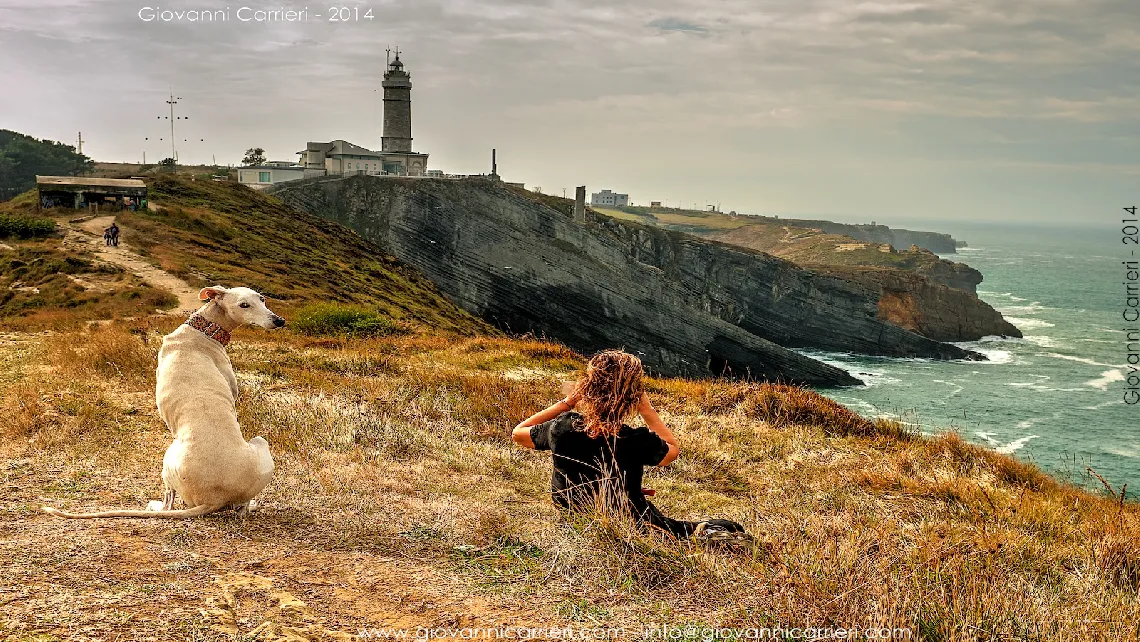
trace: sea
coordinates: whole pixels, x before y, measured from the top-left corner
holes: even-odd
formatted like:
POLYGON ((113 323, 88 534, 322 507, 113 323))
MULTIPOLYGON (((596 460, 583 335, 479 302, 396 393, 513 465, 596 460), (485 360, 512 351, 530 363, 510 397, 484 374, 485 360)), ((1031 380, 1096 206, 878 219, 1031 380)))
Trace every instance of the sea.
POLYGON ((1140 326, 1123 321, 1125 268, 1122 262, 1135 247, 1122 245, 1120 229, 1059 226, 928 222, 898 226, 949 233, 969 246, 942 257, 978 268, 984 277, 977 294, 1022 331, 1024 338, 989 337, 957 344, 988 356, 988 361, 976 362, 886 358, 809 351, 804 353, 843 368, 864 382, 865 386, 819 391, 864 416, 896 418, 927 435, 954 430, 967 440, 1034 463, 1052 475, 1089 489, 1102 490, 1103 484, 1087 472, 1090 467, 1118 492, 1125 483, 1140 496, 1140 405, 1125 404, 1128 368, 1124 328, 1140 326))

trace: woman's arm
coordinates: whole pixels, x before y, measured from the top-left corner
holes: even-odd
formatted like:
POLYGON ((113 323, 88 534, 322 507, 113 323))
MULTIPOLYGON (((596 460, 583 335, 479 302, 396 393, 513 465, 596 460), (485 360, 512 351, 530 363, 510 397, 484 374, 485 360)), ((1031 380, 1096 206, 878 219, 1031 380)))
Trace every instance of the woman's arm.
POLYGON ((577 401, 576 395, 558 401, 547 408, 533 415, 516 426, 512 432, 512 440, 521 447, 531 448, 535 447, 530 434, 530 429, 534 426, 555 418, 567 411, 572 410, 577 401))
POLYGON ((679 456, 679 445, 675 437, 662 420, 651 403, 647 394, 644 392, 638 406, 638 411, 646 423, 647 427, 668 444, 668 453, 657 466, 664 466, 673 462, 679 456))

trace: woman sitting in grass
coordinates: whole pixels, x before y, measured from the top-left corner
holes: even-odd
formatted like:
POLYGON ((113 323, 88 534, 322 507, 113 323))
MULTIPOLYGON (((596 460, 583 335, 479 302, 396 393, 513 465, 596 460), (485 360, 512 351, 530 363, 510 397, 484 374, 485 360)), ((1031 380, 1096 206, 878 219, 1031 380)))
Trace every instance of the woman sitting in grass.
POLYGON ((512 439, 522 447, 552 451, 554 466, 551 485, 553 501, 571 512, 597 508, 629 512, 640 525, 652 525, 680 538, 691 537, 737 539, 743 537, 743 527, 726 519, 689 522, 667 518, 646 497, 642 484, 644 466, 665 466, 674 461, 680 452, 677 440, 658 415, 644 390, 642 363, 637 357, 621 351, 613 350, 599 353, 590 360, 585 375, 575 386, 570 395, 522 422, 513 430, 512 439), (641 415, 648 427, 633 428, 622 423, 636 412, 641 415))

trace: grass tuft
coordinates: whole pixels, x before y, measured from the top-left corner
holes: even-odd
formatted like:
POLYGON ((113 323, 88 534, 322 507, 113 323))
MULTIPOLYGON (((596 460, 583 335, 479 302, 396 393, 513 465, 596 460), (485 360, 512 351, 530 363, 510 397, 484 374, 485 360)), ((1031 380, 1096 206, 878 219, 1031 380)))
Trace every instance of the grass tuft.
POLYGON ((317 303, 305 306, 296 312, 291 325, 294 331, 308 336, 365 338, 407 334, 411 331, 407 326, 392 320, 371 309, 360 306, 330 303, 317 303))
POLYGON ((13 215, 0 213, 0 238, 12 238, 27 239, 50 236, 56 232, 56 224, 54 220, 46 218, 13 215))
POLYGON ((1102 573, 1109 578, 1112 583, 1127 591, 1135 591, 1140 590, 1140 543, 1135 538, 1117 533, 1111 533, 1106 535, 1098 541, 1095 547, 1095 560, 1102 573))
POLYGON ((94 376, 149 382, 153 382, 155 378, 159 340, 142 332, 133 332, 118 324, 107 324, 93 329, 87 333, 76 336, 58 335, 47 341, 47 348, 50 361, 60 376, 76 379, 83 379, 94 376))

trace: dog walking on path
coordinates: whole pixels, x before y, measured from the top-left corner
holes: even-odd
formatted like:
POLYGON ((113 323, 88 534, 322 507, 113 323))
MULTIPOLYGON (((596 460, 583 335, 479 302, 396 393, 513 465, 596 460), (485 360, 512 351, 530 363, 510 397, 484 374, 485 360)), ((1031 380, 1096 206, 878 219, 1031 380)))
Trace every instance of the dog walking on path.
POLYGON ((271 480, 275 468, 266 440, 259 436, 245 442, 237 420, 236 401, 238 386, 225 346, 229 343, 231 331, 245 324, 270 329, 282 327, 286 321, 266 307, 265 298, 252 289, 241 287, 228 289, 216 286, 200 290, 199 298, 207 303, 177 329, 165 337, 158 356, 156 400, 159 413, 173 434, 174 440, 165 453, 162 474, 165 490, 163 501, 151 500, 146 510, 122 510, 93 513, 69 513, 45 506, 43 510, 49 514, 69 518, 137 517, 152 518, 186 518, 202 516, 231 506, 244 515, 254 508, 253 500, 271 480), (172 504, 179 495, 190 508, 175 511, 172 504))

